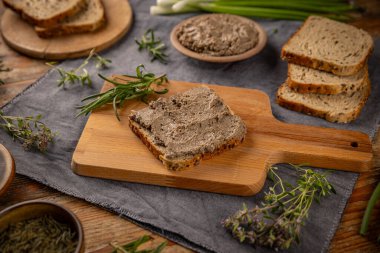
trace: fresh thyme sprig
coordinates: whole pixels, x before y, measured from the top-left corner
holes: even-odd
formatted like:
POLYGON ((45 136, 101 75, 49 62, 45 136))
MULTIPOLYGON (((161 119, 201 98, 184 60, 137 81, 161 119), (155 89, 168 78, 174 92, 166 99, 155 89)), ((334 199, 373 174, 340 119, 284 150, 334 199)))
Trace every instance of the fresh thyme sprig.
POLYGON ((58 87, 62 86, 64 87, 66 83, 70 83, 73 84, 77 82, 80 82, 82 86, 88 85, 86 86, 91 87, 92 83, 91 77, 90 76, 85 66, 89 63, 92 58, 95 58, 96 64, 96 68, 106 68, 111 62, 111 60, 102 57, 96 53, 95 54, 95 49, 92 49, 89 54, 87 58, 83 61, 81 65, 74 69, 68 71, 60 67, 56 67, 54 62, 47 63, 47 65, 54 67, 58 72, 60 75, 60 79, 56 80, 58 81, 58 87))
POLYGON ((109 79, 99 74, 101 78, 116 86, 105 92, 89 96, 83 99, 82 102, 89 100, 92 101, 82 106, 77 107, 80 111, 77 116, 84 115, 88 114, 94 110, 106 104, 112 103, 114 109, 115 115, 120 122, 120 118, 118 112, 118 108, 122 107, 126 100, 130 100, 136 98, 140 98, 144 101, 146 101, 147 96, 154 93, 159 94, 164 94, 168 92, 168 89, 156 90, 150 86, 153 84, 161 85, 167 82, 167 78, 166 74, 158 76, 152 73, 143 73, 144 65, 139 65, 136 69, 136 76, 126 75, 122 75, 126 77, 133 78, 133 80, 129 81, 126 80, 126 83, 120 83, 114 80, 109 79))
POLYGON ((147 235, 145 235, 140 238, 136 240, 122 246, 117 245, 119 244, 114 243, 110 243, 110 245, 115 249, 111 252, 114 253, 143 253, 141 252, 148 253, 159 253, 165 248, 167 243, 165 242, 162 243, 155 248, 153 249, 146 249, 142 251, 137 250, 139 246, 147 242, 153 238, 147 235))
POLYGON ((155 37, 153 29, 148 29, 141 38, 141 41, 138 41, 136 38, 135 41, 139 46, 138 50, 140 51, 144 49, 148 50, 152 57, 151 59, 152 63, 156 59, 162 63, 166 64, 168 61, 168 55, 167 55, 162 51, 166 49, 166 46, 160 39, 155 37))
POLYGON ((38 149, 39 151, 44 152, 46 151, 50 142, 52 142, 56 134, 51 131, 44 123, 39 120, 43 117, 41 115, 24 117, 16 116, 7 116, 0 110, 0 127, 7 131, 7 133, 11 135, 13 139, 21 142, 25 150, 29 150, 34 147, 38 149))
POLYGON ((299 244, 301 228, 308 216, 308 213, 313 201, 319 202, 321 198, 336 192, 332 185, 328 182, 325 174, 315 172, 309 168, 305 168, 296 165, 292 165, 300 175, 295 186, 283 181, 276 172, 277 168, 273 166, 269 172, 269 177, 275 182, 273 186, 269 188, 269 192, 265 193, 264 201, 258 206, 250 209, 244 204, 242 209, 237 212, 232 216, 226 219, 223 224, 232 234, 236 238, 241 242, 245 242, 257 246, 262 246, 272 248, 276 250, 288 249, 295 240, 299 244))

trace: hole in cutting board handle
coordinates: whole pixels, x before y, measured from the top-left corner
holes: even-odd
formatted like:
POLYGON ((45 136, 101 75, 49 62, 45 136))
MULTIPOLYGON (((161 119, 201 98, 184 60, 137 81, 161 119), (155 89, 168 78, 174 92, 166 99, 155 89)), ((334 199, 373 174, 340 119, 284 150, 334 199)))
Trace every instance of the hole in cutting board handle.
POLYGON ((355 148, 359 147, 359 146, 358 142, 354 141, 355 142, 351 142, 351 146, 355 148))

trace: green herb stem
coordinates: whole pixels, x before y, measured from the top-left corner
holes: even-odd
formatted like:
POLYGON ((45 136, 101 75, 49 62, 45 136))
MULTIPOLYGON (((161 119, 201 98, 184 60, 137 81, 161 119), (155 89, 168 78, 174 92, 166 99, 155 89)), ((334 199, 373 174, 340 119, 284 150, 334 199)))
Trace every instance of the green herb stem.
POLYGON ((149 253, 159 253, 165 248, 167 243, 165 242, 162 243, 155 248, 153 249, 148 249, 140 251, 138 248, 139 247, 145 243, 152 239, 153 238, 147 235, 144 235, 136 240, 128 243, 122 246, 119 245, 115 243, 110 243, 110 245, 115 249, 111 252, 114 253, 144 253, 142 252, 149 253))
POLYGON ((168 89, 158 90, 151 88, 152 84, 157 84, 158 86, 167 82, 166 74, 158 76, 152 73, 143 73, 144 65, 139 65, 136 69, 136 76, 124 75, 129 78, 133 78, 133 80, 126 80, 126 83, 121 83, 114 80, 109 79, 99 74, 99 77, 110 83, 116 86, 102 93, 92 95, 82 99, 82 103, 86 101, 91 100, 91 101, 77 108, 81 110, 76 116, 87 115, 94 110, 103 106, 107 104, 112 104, 115 114, 116 118, 120 121, 119 113, 117 109, 123 107, 125 101, 137 98, 141 98, 144 102, 148 95, 155 93, 158 94, 164 94, 168 92, 168 89))
POLYGON ((134 41, 139 45, 138 50, 145 50, 149 51, 150 55, 152 56, 151 60, 152 62, 156 60, 157 60, 162 63, 166 64, 168 60, 168 55, 167 55, 162 51, 166 49, 166 46, 160 39, 155 37, 153 29, 148 29, 141 38, 141 40, 140 41, 136 40, 134 41))
POLYGON ((4 129, 15 140, 21 142, 25 150, 29 150, 34 147, 38 149, 39 151, 44 152, 47 150, 49 143, 53 141, 53 138, 57 135, 54 133, 42 122, 39 120, 43 117, 41 115, 24 117, 16 116, 9 116, 5 115, 1 110, 0 112, 0 127, 4 129))
POLYGON ((380 183, 378 183, 367 205, 364 216, 363 217, 360 229, 360 233, 361 235, 365 235, 367 233, 371 214, 374 208, 376 203, 380 198, 380 183))
POLYGON ((224 221, 224 226, 231 231, 232 235, 240 241, 252 244, 256 246, 262 246, 272 248, 276 250, 285 249, 289 248, 294 241, 299 242, 301 228, 308 216, 309 211, 314 201, 319 202, 321 197, 325 197, 336 191, 327 180, 325 174, 317 173, 310 169, 301 167, 296 165, 292 165, 297 171, 299 176, 296 187, 284 181, 280 177, 276 172, 277 168, 272 167, 269 172, 269 178, 274 181, 274 185, 265 194, 264 200, 260 206, 248 209, 246 205, 232 216, 228 218, 224 221))

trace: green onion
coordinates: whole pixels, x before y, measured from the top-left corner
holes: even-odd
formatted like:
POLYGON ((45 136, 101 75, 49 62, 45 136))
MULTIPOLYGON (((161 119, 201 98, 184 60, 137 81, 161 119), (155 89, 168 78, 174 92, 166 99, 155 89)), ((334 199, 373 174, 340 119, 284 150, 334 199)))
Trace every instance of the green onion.
MULTIPOLYGON (((371 214, 376 203, 380 198, 380 183, 378 183, 369 201, 366 209, 363 218, 360 230, 360 234, 363 235, 367 234, 369 222, 371 214)), ((380 234, 378 240, 379 242, 380 240, 380 234)))
POLYGON ((269 1, 261 0, 177 0, 157 0, 157 6, 151 6, 151 15, 161 15, 174 14, 203 11, 217 13, 225 13, 251 17, 277 19, 299 20, 303 20, 312 15, 319 15, 328 17, 333 19, 345 21, 350 19, 349 13, 356 10, 354 6, 349 4, 343 0, 286 0, 288 1, 276 0, 269 1))

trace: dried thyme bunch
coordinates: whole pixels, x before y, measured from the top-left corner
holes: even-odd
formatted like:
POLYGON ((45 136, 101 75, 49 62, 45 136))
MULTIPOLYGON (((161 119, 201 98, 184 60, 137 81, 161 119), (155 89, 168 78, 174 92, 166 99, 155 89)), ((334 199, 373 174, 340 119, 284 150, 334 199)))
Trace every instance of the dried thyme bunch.
POLYGON ((96 53, 95 54, 95 49, 92 49, 87 58, 83 61, 81 65, 74 69, 68 71, 60 67, 57 67, 53 66, 57 63, 53 62, 47 63, 47 65, 54 67, 58 72, 60 75, 60 79, 57 80, 59 88, 60 86, 64 87, 66 83, 70 83, 73 84, 77 82, 81 83, 82 87, 86 85, 91 88, 92 82, 91 78, 88 72, 85 68, 85 66, 89 63, 92 58, 95 58, 96 64, 96 68, 106 68, 111 62, 111 60, 102 57, 96 53))
POLYGON ((25 150, 29 150, 34 147, 38 149, 39 151, 44 152, 47 150, 49 143, 53 141, 53 139, 56 134, 51 131, 44 123, 39 120, 43 117, 41 115, 24 117, 16 116, 7 116, 0 110, 0 127, 7 131, 13 138, 13 139, 21 142, 25 150))
POLYGON ((118 112, 118 108, 122 107, 126 100, 132 100, 130 99, 140 98, 144 101, 146 101, 147 96, 154 93, 159 94, 164 94, 168 92, 168 89, 156 90, 150 86, 153 84, 161 85, 167 82, 167 78, 165 74, 158 76, 152 73, 143 73, 144 65, 139 65, 136 69, 136 76, 128 75, 122 75, 131 78, 133 78, 133 80, 122 83, 117 82, 109 79, 99 74, 101 78, 116 86, 105 92, 89 96, 83 99, 82 102, 89 100, 92 101, 84 105, 77 107, 81 110, 77 116, 84 115, 88 114, 94 110, 104 105, 112 103, 116 118, 120 120, 118 112))
POLYGON ((147 242, 153 238, 147 235, 145 235, 140 238, 125 245, 121 246, 120 246, 115 243, 110 243, 110 245, 115 249, 111 252, 114 253, 160 253, 165 247, 167 243, 165 242, 161 243, 160 245, 153 249, 137 250, 139 246, 147 242))
POLYGON ((75 232, 71 230, 69 225, 58 222, 52 217, 47 215, 37 218, 33 218, 8 225, 8 227, 0 233, 0 246, 1 244, 0 252, 6 253, 23 252, 49 252, 74 253, 78 243, 75 232))
POLYGON ((135 41, 138 45, 138 49, 140 52, 143 48, 144 49, 148 50, 151 55, 152 56, 151 61, 157 60, 161 62, 162 63, 166 64, 168 60, 168 55, 167 55, 162 51, 166 49, 166 45, 158 38, 156 38, 154 34, 154 30, 150 29, 148 29, 141 38, 139 42, 136 38, 135 41))
POLYGON ((298 171, 299 177, 295 186, 283 181, 276 172, 277 168, 273 166, 269 172, 270 179, 274 181, 274 184, 265 195, 264 200, 261 205, 250 209, 244 204, 242 209, 237 212, 232 216, 226 219, 223 224, 232 234, 236 238, 241 242, 249 243, 255 246, 262 246, 272 248, 276 250, 288 249, 295 240, 299 244, 301 228, 308 216, 308 213, 313 201, 319 202, 321 198, 336 192, 332 185, 327 180, 325 174, 315 172, 308 168, 304 168, 300 166, 291 165, 298 171))

